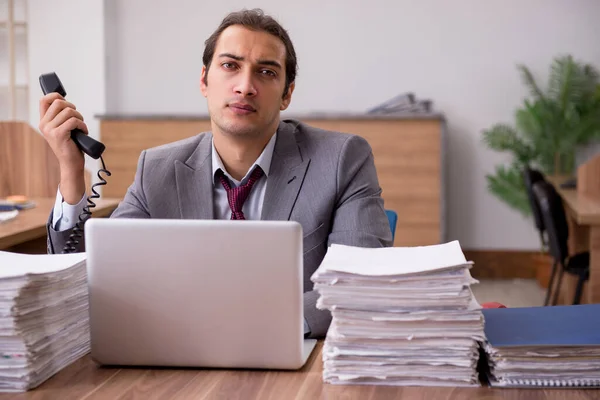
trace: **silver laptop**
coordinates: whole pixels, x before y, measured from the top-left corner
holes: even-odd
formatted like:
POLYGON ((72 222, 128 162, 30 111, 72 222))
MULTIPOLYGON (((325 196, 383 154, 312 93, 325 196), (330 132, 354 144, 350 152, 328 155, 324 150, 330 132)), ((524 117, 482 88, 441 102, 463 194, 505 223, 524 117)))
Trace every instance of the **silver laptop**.
POLYGON ((304 339, 302 227, 297 222, 285 221, 164 220, 152 219, 90 219, 85 226, 88 278, 90 299, 91 356, 97 363, 107 365, 201 367, 230 368, 297 369, 304 366, 317 341, 304 339))

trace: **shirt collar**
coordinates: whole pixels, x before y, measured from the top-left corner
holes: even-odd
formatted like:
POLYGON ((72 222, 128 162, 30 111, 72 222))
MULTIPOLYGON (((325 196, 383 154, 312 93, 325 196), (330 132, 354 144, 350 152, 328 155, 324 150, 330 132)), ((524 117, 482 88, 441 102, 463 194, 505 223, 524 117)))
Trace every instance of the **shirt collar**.
POLYGON ((220 157, 217 152, 214 146, 214 139, 211 139, 212 155, 212 168, 213 184, 214 186, 216 172, 220 169, 236 186, 247 180, 257 164, 263 170, 265 177, 268 177, 270 171, 270 167, 275 146, 277 134, 277 131, 275 133, 265 147, 263 151, 240 182, 232 178, 225 168, 220 157))

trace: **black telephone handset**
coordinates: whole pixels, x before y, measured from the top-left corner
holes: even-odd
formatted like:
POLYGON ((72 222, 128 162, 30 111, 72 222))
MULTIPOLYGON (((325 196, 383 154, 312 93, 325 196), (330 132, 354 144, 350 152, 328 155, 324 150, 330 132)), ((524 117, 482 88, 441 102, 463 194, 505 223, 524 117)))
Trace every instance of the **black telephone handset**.
MULTIPOLYGON (((71 131, 71 139, 75 142, 79 149, 94 159, 100 158, 103 167, 98 171, 97 175, 100 182, 94 184, 91 188, 93 194, 87 197, 87 205, 83 208, 83 212, 79 216, 78 220, 61 252, 66 253, 77 252, 78 239, 83 238, 83 226, 85 222, 91 215, 90 208, 96 207, 95 203, 91 200, 101 197, 95 188, 102 185, 106 185, 107 182, 101 174, 112 175, 106 168, 102 156, 105 149, 104 144, 90 137, 78 128, 71 131)), ((60 94, 65 98, 66 92, 61 82, 56 73, 52 73, 42 74, 39 78, 41 89, 45 95, 49 93, 56 92, 60 94)))
MULTIPOLYGON (((104 144, 91 138, 78 128, 71 131, 71 139, 75 142, 79 149, 93 158, 95 159, 99 159, 105 149, 104 144)), ((54 92, 58 93, 64 97, 66 96, 66 92, 61 82, 56 73, 52 72, 53 73, 42 74, 39 78, 40 85, 44 95, 54 92)))

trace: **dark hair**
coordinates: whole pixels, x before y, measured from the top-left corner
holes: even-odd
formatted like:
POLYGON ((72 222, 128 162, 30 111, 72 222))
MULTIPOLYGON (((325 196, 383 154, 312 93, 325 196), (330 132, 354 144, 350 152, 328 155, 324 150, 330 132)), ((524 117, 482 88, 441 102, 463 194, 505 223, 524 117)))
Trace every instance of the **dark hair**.
POLYGON ((291 40, 286 30, 274 19, 266 14, 260 9, 247 10, 246 9, 231 13, 226 16, 218 27, 205 42, 205 49, 203 55, 203 63, 206 67, 206 72, 203 83, 207 84, 206 78, 214 55, 216 44, 222 32, 227 28, 234 25, 241 25, 249 29, 268 33, 278 38, 284 43, 286 50, 285 70, 286 78, 285 88, 283 96, 287 94, 291 83, 295 80, 297 72, 297 60, 295 50, 291 40))

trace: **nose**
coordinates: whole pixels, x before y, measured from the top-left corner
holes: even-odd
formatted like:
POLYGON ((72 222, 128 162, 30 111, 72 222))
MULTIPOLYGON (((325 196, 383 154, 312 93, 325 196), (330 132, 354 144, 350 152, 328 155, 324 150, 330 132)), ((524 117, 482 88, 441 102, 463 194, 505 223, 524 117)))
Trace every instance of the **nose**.
POLYGON ((247 70, 237 75, 239 78, 234 87, 234 90, 236 93, 245 97, 250 97, 255 96, 257 92, 256 87, 253 80, 253 75, 251 71, 247 70))

